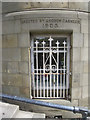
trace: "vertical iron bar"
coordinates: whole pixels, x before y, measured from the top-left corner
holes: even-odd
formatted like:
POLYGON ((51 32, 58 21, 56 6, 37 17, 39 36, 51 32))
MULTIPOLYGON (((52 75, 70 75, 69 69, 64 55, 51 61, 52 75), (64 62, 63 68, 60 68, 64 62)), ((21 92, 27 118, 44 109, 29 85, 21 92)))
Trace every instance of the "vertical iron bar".
POLYGON ((58 53, 59 42, 57 41, 56 45, 57 43, 57 98, 58 96, 58 90, 59 92, 58 87, 59 87, 58 84, 58 70, 59 58, 59 51, 58 53))
POLYGON ((36 63, 37 75, 37 98, 38 96, 38 51, 37 53, 38 49, 38 43, 40 42, 36 41, 35 44, 36 42, 36 63))
POLYGON ((42 97, 42 87, 41 89, 42 85, 42 79, 41 75, 42 77, 41 69, 40 67, 40 97, 42 97))
POLYGON ((51 35, 49 39, 50 43, 50 97, 52 97, 52 48, 51 50, 52 44, 52 42, 53 38, 52 40, 51 35))
POLYGON ((47 75, 47 98, 48 96, 48 73, 47 75))
POLYGON ((43 97, 45 97, 45 58, 44 49, 45 45, 44 47, 45 43, 44 41, 42 42, 43 46, 43 97))
POLYGON ((60 70, 60 97, 62 97, 62 70, 60 70))
POLYGON ((55 74, 52 75, 54 75, 53 79, 54 83, 53 82, 54 86, 54 92, 53 93, 55 98, 55 74))
POLYGON ((64 46, 64 75, 63 88, 63 99, 65 96, 65 46, 66 42, 65 41, 63 42, 64 46))

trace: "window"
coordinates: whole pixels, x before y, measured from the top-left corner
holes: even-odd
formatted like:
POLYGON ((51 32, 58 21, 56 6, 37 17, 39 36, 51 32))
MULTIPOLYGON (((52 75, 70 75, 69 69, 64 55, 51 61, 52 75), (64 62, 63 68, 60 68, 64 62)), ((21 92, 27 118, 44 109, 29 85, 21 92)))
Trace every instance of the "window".
POLYGON ((69 37, 61 36, 57 37, 59 36, 34 36, 31 42, 31 65, 32 83, 32 94, 33 98, 68 98, 69 94, 69 71, 70 53, 70 41, 69 37))

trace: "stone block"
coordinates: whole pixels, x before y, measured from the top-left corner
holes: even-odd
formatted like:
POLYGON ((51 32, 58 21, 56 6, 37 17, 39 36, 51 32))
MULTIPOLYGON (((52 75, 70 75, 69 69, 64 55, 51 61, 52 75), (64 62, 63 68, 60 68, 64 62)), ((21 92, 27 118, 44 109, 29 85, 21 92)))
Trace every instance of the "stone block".
POLYGON ((28 23, 23 23, 25 24, 21 23, 21 31, 24 32, 28 32, 30 29, 28 23))
POLYGON ((14 86, 17 87, 21 87, 22 85, 22 75, 20 74, 8 74, 8 85, 14 86))
POLYGON ((80 61, 80 59, 81 53, 80 48, 73 48, 73 62, 75 62, 78 61, 76 62, 80 61))
POLYGON ((2 73, 0 73, 0 93, 2 93, 2 73))
POLYGON ((2 73, 2 85, 8 85, 8 74, 4 73, 2 73))
POLYGON ((0 73, 2 73, 2 61, 0 61, 0 73))
POLYGON ((2 93, 5 94, 17 96, 19 96, 19 87, 9 86, 3 85, 2 88, 2 93))
POLYGON ((90 48, 90 43, 89 45, 90 42, 88 40, 89 37, 87 33, 85 34, 84 35, 84 47, 88 47, 89 46, 90 48))
POLYGON ((21 59, 21 52, 20 48, 9 48, 7 49, 3 49, 2 52, 2 60, 5 61, 20 61, 21 59))
POLYGON ((28 33, 21 33, 23 34, 19 34, 18 37, 18 43, 19 47, 29 47, 30 46, 30 42, 29 35, 28 33))
POLYGON ((23 76, 22 86, 25 87, 30 87, 30 80, 29 75, 23 75, 22 78, 23 76))
POLYGON ((87 86, 83 86, 82 89, 82 98, 88 98, 88 84, 87 86))
POLYGON ((82 12, 78 12, 78 18, 82 19, 86 19, 87 21, 89 14, 88 13, 82 12))
POLYGON ((28 97, 29 99, 30 93, 30 88, 26 87, 21 87, 20 90, 20 96, 23 97, 28 97))
POLYGON ((72 85, 73 88, 81 86, 80 85, 80 82, 79 84, 80 80, 79 81, 73 80, 72 85))
POLYGON ((81 62, 73 62, 72 66, 73 64, 73 73, 83 73, 84 67, 84 63, 80 61, 81 62))
POLYGON ((18 46, 17 39, 17 35, 16 34, 12 34, 10 35, 6 35, 6 41, 5 41, 6 43, 6 47, 10 48, 11 47, 17 47, 18 46))
POLYGON ((4 61, 2 63, 2 72, 5 73, 7 72, 7 67, 8 63, 4 61))
POLYGON ((78 100, 73 100, 72 103, 74 106, 78 106, 79 104, 79 100, 77 99, 78 100))
POLYGON ((2 34, 0 34, 0 49, 2 49, 2 34))
POLYGON ((3 19, 2 24, 2 32, 3 34, 7 34, 14 33, 14 26, 15 28, 14 23, 13 21, 4 21, 3 19))
POLYGON ((68 2, 50 2, 49 4, 49 8, 68 8, 68 2))
POLYGON ((13 19, 15 20, 14 23, 15 28, 14 29, 15 33, 21 33, 21 24, 19 19, 17 20, 13 19))
POLYGON ((88 62, 84 62, 84 73, 88 73, 88 62))
POLYGON ((18 67, 18 62, 8 62, 7 72, 10 73, 18 73, 19 72, 18 67))
POLYGON ((81 88, 79 87, 75 88, 72 88, 72 99, 80 99, 81 97, 81 88))
POLYGON ((72 76, 72 87, 74 88, 79 87, 80 83, 80 73, 73 73, 72 76))
POLYGON ((28 48, 21 48, 21 60, 24 61, 28 61, 29 59, 29 58, 28 55, 29 57, 28 48))
POLYGON ((83 47, 83 41, 84 37, 83 39, 83 34, 79 33, 73 33, 73 45, 71 46, 76 47, 83 47))
POLYGON ((22 75, 18 74, 7 74, 3 73, 2 76, 2 83, 3 85, 12 86, 21 87, 22 85, 22 75))
POLYGON ((84 72, 82 75, 81 73, 80 80, 80 86, 84 86, 88 85, 88 74, 87 73, 85 74, 84 72))
POLYGON ((19 72, 24 74, 28 74, 29 70, 28 66, 28 62, 19 62, 19 72))
POLYGON ((3 19, 2 24, 2 33, 5 34, 19 33, 20 33, 21 30, 20 21, 18 20, 13 19, 15 20, 10 20, 4 21, 3 19))
POLYGON ((0 48, 0 62, 2 62, 2 48, 0 48))
POLYGON ((83 98, 79 99, 79 106, 86 107, 84 108, 89 107, 89 105, 88 96, 87 98, 83 98))
POLYGON ((76 2, 75 2, 71 0, 69 0, 69 9, 81 10, 88 11, 88 2, 78 2, 80 1, 76 2))
POLYGON ((87 62, 88 60, 88 48, 81 48, 81 61, 83 61, 87 62))
POLYGON ((8 49, 2 49, 2 61, 7 61, 11 58, 8 57, 8 49))
POLYGON ((6 35, 2 35, 2 48, 6 48, 7 46, 7 42, 6 35))
POLYGON ((81 33, 88 33, 89 32, 88 29, 89 31, 88 24, 88 20, 82 19, 81 22, 81 33))

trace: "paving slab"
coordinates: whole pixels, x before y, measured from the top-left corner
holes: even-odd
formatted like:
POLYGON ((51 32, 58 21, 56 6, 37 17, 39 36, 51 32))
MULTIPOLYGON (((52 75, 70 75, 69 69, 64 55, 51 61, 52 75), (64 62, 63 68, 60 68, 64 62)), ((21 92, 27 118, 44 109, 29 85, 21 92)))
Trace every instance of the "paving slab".
POLYGON ((23 111, 19 110, 19 106, 17 105, 6 103, 0 102, 0 119, 1 120, 1 118, 45 118, 45 114, 38 113, 23 111))

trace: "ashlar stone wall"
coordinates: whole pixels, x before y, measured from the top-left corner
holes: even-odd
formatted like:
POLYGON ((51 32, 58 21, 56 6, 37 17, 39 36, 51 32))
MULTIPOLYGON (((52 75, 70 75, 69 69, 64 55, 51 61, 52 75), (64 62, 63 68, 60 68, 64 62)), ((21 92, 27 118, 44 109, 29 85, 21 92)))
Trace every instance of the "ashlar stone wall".
POLYGON ((29 71, 28 54, 28 47, 30 47, 29 38, 27 37, 29 37, 27 32, 21 33, 20 30, 18 30, 20 26, 20 24, 18 24, 18 21, 4 21, 3 24, 3 29, 2 44, 3 49, 2 52, 2 73, 2 81, 3 87, 2 92, 7 94, 20 96, 23 97, 29 97, 30 86, 29 75, 29 71))
MULTIPOLYGON (((43 11, 35 12, 33 13, 32 11, 27 14, 23 13, 18 15, 12 16, 7 17, 3 16, 3 31, 2 48, 3 46, 2 55, 2 73, 3 71, 2 78, 2 87, 3 87, 2 91, 3 93, 17 96, 26 97, 30 98, 31 91, 29 90, 31 89, 30 82, 31 79, 30 74, 30 69, 29 52, 30 42, 31 38, 30 33, 38 33, 38 31, 42 33, 47 33, 47 32, 51 33, 68 34, 71 36, 70 42, 71 41, 71 50, 70 57, 71 55, 70 64, 70 70, 72 74, 70 77, 71 97, 71 101, 69 102, 65 101, 61 104, 68 105, 84 106, 87 107, 88 105, 88 86, 89 88, 88 81, 88 14, 83 12, 69 11, 57 11, 53 10, 55 11, 43 11), (64 19, 64 21, 57 23, 52 23, 53 22, 48 23, 48 27, 44 26, 43 25, 47 24, 45 20, 51 18, 56 19, 64 19), (45 19, 41 22, 37 22, 33 21, 36 19, 45 19), (75 20, 78 22, 70 22, 70 20, 75 20), (54 24, 58 24, 56 28, 55 29, 54 24), (49 25, 52 24, 53 28, 49 25), (68 19, 68 22, 65 20, 68 19)), ((47 113, 48 114, 53 114, 49 112, 48 113, 48 109, 46 110, 44 108, 40 109, 35 106, 31 108, 37 111, 34 112, 39 112, 43 111, 47 113)), ((57 100, 53 100, 53 102, 60 104, 60 100, 56 101, 57 100)), ((58 111, 54 111, 55 115, 58 111)), ((47 101, 52 102, 51 99, 47 101)), ((63 111, 62 114, 64 114, 63 111)))

